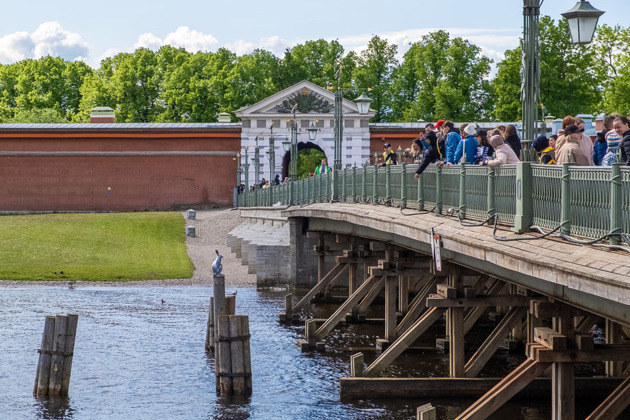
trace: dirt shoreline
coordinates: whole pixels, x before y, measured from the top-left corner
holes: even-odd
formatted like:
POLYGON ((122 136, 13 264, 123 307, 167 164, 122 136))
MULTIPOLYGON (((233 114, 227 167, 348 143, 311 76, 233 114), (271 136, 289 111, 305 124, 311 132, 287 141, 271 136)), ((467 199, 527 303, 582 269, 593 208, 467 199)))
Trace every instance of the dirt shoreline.
MULTIPOLYGON (((223 257, 223 272, 226 282, 226 286, 239 287, 256 287, 256 275, 247 273, 248 268, 241 263, 226 245, 227 234, 241 223, 240 211, 231 209, 196 210, 196 220, 186 220, 186 226, 195 226, 196 237, 186 237, 186 244, 189 256, 195 266, 195 271, 192 278, 137 281, 77 281, 75 287, 87 286, 128 287, 151 286, 195 286, 212 284, 212 264, 215 258, 215 248, 223 257)), ((67 286, 66 281, 22 281, 0 280, 0 287, 31 286, 67 286)), ((182 212, 182 217, 186 218, 186 212, 182 212)))

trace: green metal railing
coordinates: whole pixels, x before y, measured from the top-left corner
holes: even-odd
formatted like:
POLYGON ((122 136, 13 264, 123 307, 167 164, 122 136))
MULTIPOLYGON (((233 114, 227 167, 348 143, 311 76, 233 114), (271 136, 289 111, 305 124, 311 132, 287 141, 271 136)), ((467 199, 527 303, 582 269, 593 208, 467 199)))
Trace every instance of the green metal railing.
POLYGON ((542 165, 523 162, 492 168, 464 164, 439 167, 431 164, 415 181, 416 165, 405 164, 385 167, 366 166, 335 171, 276 186, 241 193, 238 197, 238 207, 249 207, 281 205, 301 205, 319 202, 338 202, 393 206, 405 209, 432 211, 439 215, 458 213, 460 219, 483 221, 496 214, 500 224, 514 227, 517 232, 529 231, 533 225, 550 231, 561 226, 560 232, 588 238, 599 238, 612 233, 610 240, 612 244, 620 244, 620 234, 630 235, 630 168, 616 164, 611 167, 580 167, 569 165, 542 165))

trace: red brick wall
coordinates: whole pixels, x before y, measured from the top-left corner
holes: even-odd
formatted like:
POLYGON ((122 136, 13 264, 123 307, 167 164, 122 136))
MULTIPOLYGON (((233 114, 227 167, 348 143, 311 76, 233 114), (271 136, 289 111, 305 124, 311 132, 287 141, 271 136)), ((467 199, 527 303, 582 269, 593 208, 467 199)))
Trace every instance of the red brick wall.
POLYGON ((68 137, 56 138, 49 133, 31 134, 0 133, 0 211, 142 211, 148 209, 166 210, 192 207, 197 208, 215 205, 232 206, 233 189, 236 184, 237 162, 233 155, 240 150, 240 129, 227 133, 206 133, 187 138, 191 133, 137 134, 122 133, 79 135, 73 133, 68 137), (188 155, 177 155, 186 151, 188 155))
POLYGON ((370 161, 373 165, 373 157, 375 152, 378 152, 379 162, 382 162, 384 149, 383 145, 386 143, 390 143, 394 151, 397 151, 399 147, 403 150, 410 147, 413 140, 419 136, 419 130, 408 130, 404 132, 398 130, 394 132, 390 130, 371 130, 370 135, 370 161))

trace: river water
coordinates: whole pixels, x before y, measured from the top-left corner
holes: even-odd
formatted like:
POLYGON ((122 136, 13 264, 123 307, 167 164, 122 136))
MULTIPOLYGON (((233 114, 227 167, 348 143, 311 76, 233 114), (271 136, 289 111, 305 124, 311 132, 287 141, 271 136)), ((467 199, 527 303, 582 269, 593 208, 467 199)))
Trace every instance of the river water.
MULTIPOLYGON (((283 309, 285 292, 227 287, 227 294, 237 292, 236 314, 249 316, 250 323, 253 382, 253 395, 248 398, 218 398, 215 392, 214 360, 204 352, 208 304, 213 287, 90 287, 69 288, 46 286, 0 288, 0 419, 329 419, 415 419, 416 407, 431 401, 438 409, 438 418, 453 418, 473 401, 448 400, 432 401, 391 399, 339 401, 338 378, 349 375, 350 352, 343 351, 344 346, 372 346, 378 330, 352 325, 336 329, 328 341, 330 349, 325 353, 300 353, 295 343, 297 338, 303 337, 303 325, 287 326, 278 323, 277 316, 283 309), (38 402, 33 396, 32 391, 45 316, 60 313, 77 313, 79 317, 69 394, 69 398, 38 402)), ((497 414, 496 418, 526 419, 549 418, 550 408, 547 403, 520 402, 509 404, 497 414)), ((393 365, 391 372, 411 372, 431 376, 449 366, 444 356, 429 356, 420 364, 417 358, 402 359, 399 366, 393 365)))

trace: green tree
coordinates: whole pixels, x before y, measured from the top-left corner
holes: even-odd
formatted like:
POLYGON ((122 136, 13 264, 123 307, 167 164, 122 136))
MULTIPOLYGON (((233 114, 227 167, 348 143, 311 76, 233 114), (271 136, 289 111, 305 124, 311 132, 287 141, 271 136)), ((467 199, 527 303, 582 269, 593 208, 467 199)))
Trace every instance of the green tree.
MULTIPOLYGON (((568 25, 564 19, 557 22, 544 15, 540 20, 539 30, 540 46, 540 98, 548 113, 560 117, 582 113, 597 113, 602 99, 602 67, 604 63, 597 60, 596 49, 592 46, 571 45, 568 25)), ((503 120, 520 120, 522 109, 520 101, 520 48, 506 52, 506 59, 498 64, 499 72, 493 82, 497 97, 494 114, 495 118, 503 120)))
POLYGON ((594 48, 601 64, 600 71, 602 80, 604 80, 604 96, 601 109, 607 113, 618 112, 624 115, 630 115, 630 54, 625 47, 630 43, 630 28, 623 29, 619 26, 611 27, 604 25, 598 29, 594 43, 594 48))
POLYGON ((315 171, 317 167, 326 156, 322 151, 315 149, 303 149, 298 152, 297 174, 299 179, 305 178, 315 171))
POLYGON ((20 109, 15 111, 13 118, 7 122, 14 123, 66 123, 67 121, 55 108, 32 108, 30 109, 20 109))
POLYGON ((226 102, 221 105, 222 111, 233 111, 247 105, 251 105, 275 93, 279 90, 276 79, 279 72, 280 60, 270 52, 258 49, 251 53, 237 58, 227 77, 227 85, 225 99, 226 102))
POLYGON ((280 70, 277 76, 277 84, 280 89, 288 87, 303 80, 307 80, 317 85, 322 86, 330 85, 334 80, 334 76, 339 65, 342 64, 344 51, 343 47, 335 40, 329 42, 322 39, 314 41, 308 41, 286 50, 283 58, 280 63, 280 70))
POLYGON ((491 60, 481 55, 480 48, 461 38, 452 39, 446 31, 441 30, 423 36, 421 40, 413 44, 404 56, 403 61, 395 72, 395 77, 392 87, 393 91, 392 96, 397 99, 393 102, 392 113, 395 119, 412 120, 421 119, 425 120, 452 119, 459 121, 483 120, 488 118, 491 105, 492 90, 487 79, 489 75, 491 60))
POLYGON ((371 97, 373 100, 371 107, 377 112, 371 121, 377 122, 389 120, 392 113, 391 108, 391 102, 389 89, 392 79, 392 73, 394 68, 398 63, 395 57, 397 50, 397 45, 390 45, 387 41, 377 36, 373 36, 368 43, 367 48, 361 52, 357 58, 357 63, 352 75, 355 82, 355 86, 360 89, 372 88, 371 97))

